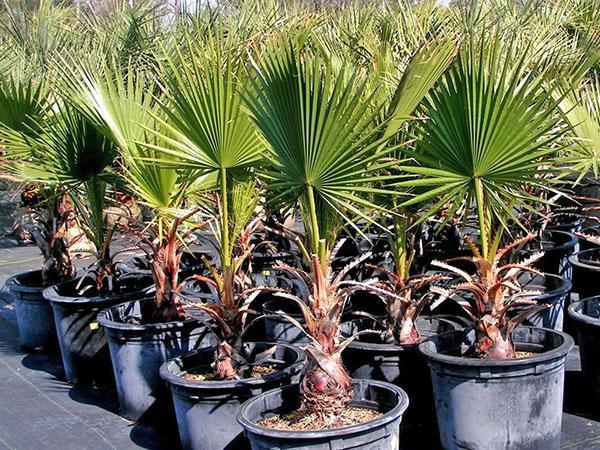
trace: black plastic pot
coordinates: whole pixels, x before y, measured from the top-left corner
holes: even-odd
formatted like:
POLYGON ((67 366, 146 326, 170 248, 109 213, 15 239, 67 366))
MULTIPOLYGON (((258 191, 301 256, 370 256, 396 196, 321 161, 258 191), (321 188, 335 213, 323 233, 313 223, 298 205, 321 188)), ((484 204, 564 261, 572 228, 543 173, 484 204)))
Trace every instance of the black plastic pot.
POLYGON ((51 304, 43 296, 42 270, 36 270, 15 275, 6 281, 6 286, 13 296, 18 327, 20 346, 29 351, 39 351, 55 348, 57 341, 51 304))
POLYGON ((245 401, 272 389, 297 382, 298 377, 306 362, 306 358, 303 352, 292 346, 282 344, 260 343, 245 343, 242 355, 251 362, 253 356, 276 345, 276 350, 272 357, 274 361, 282 362, 286 366, 281 370, 260 378, 248 378, 230 381, 193 381, 184 379, 182 375, 191 370, 204 367, 208 368, 214 359, 215 349, 204 349, 188 354, 167 362, 160 367, 160 375, 170 386, 177 419, 181 444, 184 449, 235 449, 247 447, 247 441, 242 434, 242 428, 236 423, 235 419, 238 408, 245 401))
MULTIPOLYGON (((352 342, 344 351, 342 355, 344 365, 354 379, 365 379, 389 382, 398 386, 405 390, 411 401, 411 405, 403 416, 401 439, 406 439, 410 442, 418 442, 429 447, 437 446, 435 418, 430 376, 427 363, 418 350, 418 345, 409 345, 401 346, 381 342, 381 337, 366 335, 352 342)), ((438 334, 464 328, 458 323, 450 319, 420 316, 416 323, 422 339, 427 339, 438 334)), ((345 323, 343 328, 350 328, 353 332, 377 328, 370 319, 360 319, 352 321, 352 325, 345 323)))
POLYGON ((542 233, 542 237, 532 241, 533 249, 525 249, 520 252, 526 257, 530 256, 536 252, 543 251, 543 255, 539 260, 534 263, 534 267, 547 274, 558 275, 565 278, 570 279, 572 270, 569 258, 573 253, 578 242, 577 236, 567 231, 555 230, 547 230, 542 233))
MULTIPOLYGON (((401 346, 392 344, 382 343, 379 336, 370 336, 366 335, 349 344, 342 355, 345 366, 353 378, 360 379, 366 379, 389 382, 400 386, 406 390, 412 400, 413 399, 411 385, 416 389, 420 388, 419 384, 423 381, 423 374, 427 375, 428 368, 426 362, 421 356, 418 350, 418 345, 401 346)), ((427 339, 438 334, 463 328, 459 324, 446 319, 422 316, 417 319, 417 327, 423 339, 427 339)), ((351 320, 352 324, 344 323, 343 328, 351 328, 353 332, 378 328, 368 319, 351 320)))
POLYGON ((579 213, 575 212, 558 212, 553 215, 548 226, 549 229, 562 231, 572 233, 580 231, 584 223, 584 219, 579 213))
POLYGON ((589 381, 598 404, 600 404, 600 295, 592 298, 586 299, 575 303, 570 306, 568 312, 576 328, 578 339, 582 370, 585 376, 589 381))
MULTIPOLYGON (((525 272, 519 278, 520 284, 528 290, 538 290, 544 292, 533 298, 541 305, 549 305, 548 308, 529 316, 522 324, 533 326, 552 329, 562 331, 564 323, 565 310, 572 286, 570 280, 560 276, 547 273, 542 277, 538 275, 525 272)), ((509 314, 513 316, 522 311, 522 308, 517 307, 509 310, 509 314)))
POLYGON ((108 296, 102 296, 94 295, 93 291, 86 295, 78 296, 76 287, 79 282, 80 278, 64 282, 44 290, 43 295, 52 305, 57 335, 66 379, 71 383, 88 382, 109 383, 112 379, 112 372, 107 338, 104 332, 97 322, 97 315, 101 310, 129 300, 136 300, 146 298, 153 289, 151 277, 126 277, 120 281, 118 290, 108 296))
POLYGON ((277 315, 278 311, 284 312, 297 321, 302 324, 304 323, 304 318, 298 306, 293 302, 275 298, 264 303, 263 308, 264 315, 272 316, 265 319, 265 329, 267 341, 274 342, 285 343, 295 345, 304 345, 308 343, 309 338, 300 330, 289 321, 282 317, 272 317, 277 315))
POLYGON ((154 298, 115 305, 99 313, 98 320, 108 338, 109 348, 120 406, 120 414, 127 419, 134 420, 156 415, 165 416, 165 411, 171 407, 169 392, 159 376, 160 366, 168 360, 197 349, 213 346, 216 342, 203 323, 194 319, 163 323, 144 323, 146 318, 151 317, 154 310, 154 298), (131 323, 132 319, 137 319, 138 323, 131 323))
POLYGON ((523 449, 556 450, 560 448, 564 379, 564 366, 566 357, 573 345, 571 337, 559 331, 530 327, 519 327, 512 333, 517 350, 539 353, 531 357, 506 360, 489 360, 465 357, 474 342, 475 334, 473 330, 454 331, 437 336, 420 344, 420 350, 427 357, 431 372, 438 424, 443 448, 449 450, 459 449, 500 450, 523 449))
MULTIPOLYGON (((271 340, 266 336, 265 325, 265 320, 254 320, 262 315, 264 305, 272 301, 281 301, 281 298, 276 297, 273 292, 266 290, 258 293, 256 297, 252 300, 248 307, 251 312, 247 315, 246 324, 252 323, 244 335, 244 340, 255 342, 263 342, 271 340)), ((277 288, 292 293, 300 298, 306 298, 307 295, 304 288, 298 280, 292 278, 286 273, 278 270, 268 269, 261 272, 251 274, 253 285, 256 287, 268 287, 277 288)))
MULTIPOLYGON (((180 280, 195 273, 201 273, 207 270, 205 265, 202 260, 202 257, 206 257, 209 262, 214 264, 216 258, 212 253, 206 252, 182 252, 180 266, 180 280)), ((123 273, 144 276, 151 276, 152 274, 148 257, 144 255, 140 256, 136 256, 119 264, 119 268, 123 273)))
POLYGON ((267 392, 244 403, 239 410, 237 418, 250 442, 253 450, 288 449, 300 450, 345 449, 398 449, 400 440, 399 431, 402 416, 409 403, 407 394, 400 388, 389 383, 370 380, 353 380, 354 398, 351 405, 374 408, 384 414, 374 420, 365 423, 337 429, 317 431, 302 431, 296 432, 275 430, 259 426, 258 422, 265 418, 275 415, 288 413, 297 409, 300 405, 301 397, 297 386, 289 386, 267 392))
POLYGON ((573 291, 579 295, 579 298, 588 298, 596 295, 600 295, 600 284, 598 281, 600 274, 600 247, 586 250, 573 254, 569 259, 573 269, 572 279, 573 287, 573 291))

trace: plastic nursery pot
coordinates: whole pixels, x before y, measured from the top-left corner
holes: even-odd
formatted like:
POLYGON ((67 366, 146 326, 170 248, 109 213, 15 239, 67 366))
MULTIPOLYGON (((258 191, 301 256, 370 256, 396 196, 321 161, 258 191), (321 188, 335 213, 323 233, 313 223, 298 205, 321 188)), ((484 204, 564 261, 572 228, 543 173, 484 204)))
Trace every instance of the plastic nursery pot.
POLYGON ((420 344, 420 351, 427 357, 431 372, 438 424, 443 448, 449 450, 470 448, 479 450, 516 449, 531 449, 548 450, 559 449, 561 432, 565 358, 573 346, 572 337, 558 331, 524 326, 516 329, 512 335, 517 351, 534 352, 535 356, 506 360, 490 360, 465 357, 475 339, 475 330, 452 331, 432 338, 420 344))
POLYGON ((14 298, 20 345, 25 349, 31 351, 39 351, 55 348, 57 341, 51 304, 43 296, 44 289, 41 270, 36 270, 15 275, 7 280, 6 285, 14 298))
MULTIPOLYGON (((269 341, 266 334, 265 327, 265 320, 255 320, 260 317, 264 304, 277 299, 272 292, 266 290, 257 293, 257 295, 251 302, 248 307, 251 312, 247 314, 246 323, 251 324, 244 336, 244 340, 255 342, 260 342, 269 341)), ((266 269, 258 273, 252 274, 253 284, 257 287, 269 287, 281 289, 299 296, 301 298, 306 298, 306 293, 301 291, 304 289, 297 280, 293 279, 286 273, 271 269, 266 269)))
POLYGON ((399 431, 402 416, 409 403, 408 396, 401 388, 386 382, 368 380, 353 380, 354 397, 352 401, 353 406, 373 408, 384 414, 369 422, 341 428, 317 431, 286 431, 274 430, 257 424, 263 419, 276 415, 289 413, 299 408, 301 399, 298 386, 288 386, 267 392, 244 403, 239 410, 237 419, 244 429, 253 450, 281 449, 307 450, 352 449, 398 449, 400 440, 399 431))
POLYGON ((308 343, 309 339, 306 335, 289 321, 283 317, 275 317, 278 311, 284 312, 300 323, 304 325, 304 318, 298 306, 293 302, 275 298, 268 301, 263 304, 263 311, 265 315, 271 316, 264 319, 266 337, 268 342, 277 342, 300 346, 308 343))
POLYGON ((166 361, 196 349, 208 347, 217 344, 205 325, 196 319, 161 323, 151 323, 152 315, 155 310, 154 298, 115 305, 99 313, 98 320, 108 338, 110 354, 120 406, 120 414, 131 421, 159 414, 163 418, 165 410, 171 409, 170 394, 159 375, 160 366, 166 361))
POLYGON ((566 231, 554 230, 547 230, 542 233, 542 237, 534 240, 531 243, 534 249, 525 249, 520 252, 525 257, 532 256, 535 252, 543 251, 543 255, 539 260, 534 263, 534 266, 541 271, 548 274, 558 275, 565 278, 570 279, 572 270, 569 260, 569 256, 573 253, 578 242, 578 238, 572 233, 566 231))
MULTIPOLYGON (((586 239, 580 237, 579 242, 579 250, 582 251, 590 249, 596 249, 600 247, 597 244, 593 243, 586 239)), ((593 236, 600 236, 600 225, 593 225, 595 226, 590 226, 582 229, 580 233, 593 236)))
POLYGON ((600 247, 579 252, 572 255, 569 260, 573 268, 572 280, 573 286, 573 291, 579 295, 579 298, 585 298, 600 295, 600 283, 597 282, 600 275, 600 247))
MULTIPOLYGON (((519 283, 527 290, 532 290, 541 291, 543 293, 532 298, 542 305, 547 305, 550 307, 529 316, 523 323, 527 325, 553 329, 555 330, 562 331, 564 323, 565 307, 571 291, 572 285, 570 280, 560 276, 547 273, 542 276, 526 272, 519 277, 519 283)), ((509 315, 514 316, 524 309, 517 307, 508 311, 509 315)))
MULTIPOLYGON (((392 344, 382 343, 379 336, 364 335, 351 343, 344 351, 342 355, 345 366, 353 378, 362 379, 369 379, 389 382, 405 388, 410 396, 411 390, 409 386, 419 387, 423 380, 423 374, 427 375, 427 366, 426 361, 422 359, 418 351, 418 345, 407 345, 403 346, 392 344)), ((423 340, 441 333, 461 329, 461 325, 448 319, 420 316, 417 320, 416 324, 423 340)), ((348 327, 353 332, 376 328, 370 319, 358 319, 344 323, 343 330, 348 327)))
POLYGON ((242 429, 235 421, 238 408, 246 400, 278 387, 296 383, 300 372, 306 363, 306 357, 302 351, 292 346, 282 344, 260 343, 244 343, 242 354, 247 360, 252 361, 253 356, 276 345, 276 349, 272 357, 273 362, 282 363, 283 369, 260 378, 246 378, 228 381, 197 381, 187 380, 181 376, 194 369, 203 368, 210 370, 210 365, 214 360, 215 348, 196 351, 167 362, 160 369, 160 374, 170 387, 174 404, 182 447, 186 449, 235 449, 247 447, 247 441, 242 434, 242 429))
MULTIPOLYGON (((344 365, 354 379, 366 379, 389 382, 403 388, 407 393, 411 401, 411 405, 403 416, 401 439, 415 442, 432 447, 439 445, 436 441, 437 434, 431 389, 430 375, 427 363, 418 350, 418 345, 406 345, 402 346, 381 342, 380 336, 374 336, 365 335, 350 344, 342 354, 344 365)), ((449 319, 423 316, 417 318, 416 324, 423 340, 438 334, 464 328, 461 324, 449 319)), ((347 334, 368 329, 377 328, 371 319, 359 319, 343 324, 343 333, 347 334), (350 333, 345 333, 349 328, 350 333)))
POLYGON ((600 296, 597 296, 574 303, 569 308, 568 312, 574 323, 578 339, 582 370, 585 376, 589 381, 592 387, 597 402, 600 403, 600 296))
POLYGON ((107 338, 103 330, 97 322, 97 315, 101 310, 125 301, 146 298, 153 289, 152 277, 124 277, 119 282, 119 286, 111 295, 99 296, 92 288, 83 295, 79 295, 77 286, 81 278, 76 278, 45 289, 43 295, 52 305, 57 335, 66 379, 72 383, 87 382, 91 381, 103 383, 110 382, 112 377, 112 372, 107 338))

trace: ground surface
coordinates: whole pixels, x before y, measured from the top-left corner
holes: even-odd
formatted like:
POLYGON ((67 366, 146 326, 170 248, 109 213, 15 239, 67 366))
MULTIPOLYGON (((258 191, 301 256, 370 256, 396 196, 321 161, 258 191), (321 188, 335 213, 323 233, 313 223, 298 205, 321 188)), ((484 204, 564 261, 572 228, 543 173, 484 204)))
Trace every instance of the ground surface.
MULTIPOLYGON (((36 247, 3 247, 0 241, 0 449, 36 450, 43 449, 79 450, 88 449, 177 449, 177 440, 160 427, 133 423, 119 417, 116 393, 110 388, 97 389, 73 386, 62 380, 62 369, 59 355, 26 355, 19 349, 17 328, 11 296, 4 287, 6 279, 14 274, 38 268, 40 259, 36 247)), ((592 405, 580 370, 577 352, 570 354, 567 366, 562 448, 583 450, 600 448, 600 405, 592 405)), ((415 444, 414 449, 423 448, 415 444)))

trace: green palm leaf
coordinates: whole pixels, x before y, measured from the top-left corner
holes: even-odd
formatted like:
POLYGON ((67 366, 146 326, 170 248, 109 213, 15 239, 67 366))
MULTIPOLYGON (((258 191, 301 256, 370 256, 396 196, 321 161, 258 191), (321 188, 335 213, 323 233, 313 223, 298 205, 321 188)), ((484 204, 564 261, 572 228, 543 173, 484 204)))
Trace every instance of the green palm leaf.
POLYGON ((0 125, 16 131, 29 132, 34 128, 48 115, 49 109, 49 103, 47 99, 48 93, 43 83, 35 80, 22 81, 12 78, 0 80, 0 125))
POLYGON ((561 100, 559 106, 571 128, 570 133, 574 138, 574 144, 569 149, 567 160, 571 165, 573 170, 580 174, 579 180, 591 171, 597 178, 600 174, 600 80, 597 76, 582 83, 579 89, 568 89, 568 93, 561 100))
POLYGON ((507 217, 516 219, 512 207, 530 201, 538 201, 535 196, 528 194, 524 187, 533 185, 544 188, 552 176, 552 155, 557 152, 558 141, 562 134, 560 118, 556 111, 556 103, 552 98, 552 88, 545 89, 543 73, 540 66, 526 71, 523 62, 528 51, 516 54, 510 46, 504 46, 496 38, 488 44, 481 45, 479 52, 473 44, 461 55, 457 65, 449 71, 425 103, 425 113, 429 117, 420 128, 421 134, 416 151, 408 152, 419 162, 420 166, 404 168, 419 177, 414 180, 402 182, 400 186, 419 187, 422 192, 404 204, 408 205, 443 197, 445 202, 455 205, 465 202, 477 204, 484 254, 489 247, 492 223, 498 221, 504 223, 507 217))
POLYGON ((368 197, 380 193, 394 194, 384 188, 378 188, 373 185, 389 179, 380 172, 395 161, 384 161, 386 152, 376 151, 385 142, 381 135, 381 130, 372 126, 381 107, 372 103, 372 96, 364 94, 365 80, 361 80, 356 73, 334 70, 331 66, 300 52, 293 43, 275 43, 262 57, 260 66, 256 66, 256 76, 253 80, 253 93, 248 95, 248 105, 258 126, 269 144, 272 169, 266 175, 269 185, 275 195, 273 201, 279 200, 289 204, 299 204, 304 215, 312 253, 323 253, 319 243, 322 238, 330 250, 341 218, 348 220, 357 216, 368 217, 365 211, 380 209, 368 197))
POLYGON ((227 47, 228 43, 215 38, 200 46, 189 40, 183 47, 177 49, 174 56, 166 55, 161 67, 165 98, 161 103, 167 120, 157 119, 161 129, 156 134, 172 148, 159 148, 163 153, 170 154, 181 160, 181 164, 206 172, 222 170, 238 170, 251 167, 261 159, 261 144, 251 121, 242 109, 242 102, 239 90, 244 77, 243 68, 234 58, 232 49, 227 47))

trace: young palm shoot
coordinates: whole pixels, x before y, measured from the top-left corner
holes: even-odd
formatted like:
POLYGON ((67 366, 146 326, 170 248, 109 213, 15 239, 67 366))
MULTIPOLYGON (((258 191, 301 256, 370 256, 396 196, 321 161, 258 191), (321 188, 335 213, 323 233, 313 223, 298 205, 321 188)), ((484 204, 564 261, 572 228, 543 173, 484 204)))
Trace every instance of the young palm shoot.
POLYGON ((530 189, 552 190, 548 176, 553 173, 553 156, 557 151, 562 133, 562 123, 552 96, 553 88, 546 86, 542 67, 525 68, 526 50, 516 53, 513 47, 501 45, 499 37, 488 41, 473 42, 461 53, 457 64, 443 77, 442 81, 425 102, 425 114, 429 117, 421 126, 421 137, 415 151, 410 152, 420 165, 404 168, 420 178, 399 184, 423 190, 404 206, 434 200, 431 212, 448 206, 451 217, 465 205, 474 205, 478 221, 480 249, 472 243, 474 258, 469 258, 478 268, 477 274, 472 276, 445 263, 435 262, 437 266, 450 271, 464 279, 464 283, 447 291, 442 289, 442 298, 462 294, 457 300, 469 313, 477 331, 477 341, 474 353, 481 357, 501 359, 514 357, 515 353, 510 334, 516 323, 508 320, 507 312, 512 305, 530 304, 533 308, 515 318, 518 322, 536 310, 534 301, 523 299, 524 293, 518 283, 518 273, 522 271, 537 271, 528 267, 539 255, 518 264, 502 265, 501 260, 515 244, 498 251, 508 220, 517 222, 516 209, 533 210, 530 205, 539 202, 530 189))
MULTIPOLYGON (((415 236, 410 226, 418 222, 419 218, 415 207, 399 208, 398 199, 394 196, 382 196, 381 199, 388 209, 397 213, 388 217, 392 226, 388 238, 394 265, 393 270, 368 265, 373 270, 381 275, 363 283, 349 283, 379 295, 385 302, 387 313, 383 320, 369 316, 385 330, 384 341, 401 345, 417 345, 421 339, 416 324, 416 319, 431 299, 427 290, 432 283, 441 279, 440 275, 432 275, 413 274, 411 270, 417 250, 415 236)), ((438 36, 437 40, 427 43, 413 56, 399 81, 397 88, 387 109, 384 136, 391 137, 404 130, 406 126, 413 118, 417 107, 454 60, 457 52, 457 44, 454 38, 438 36)))

